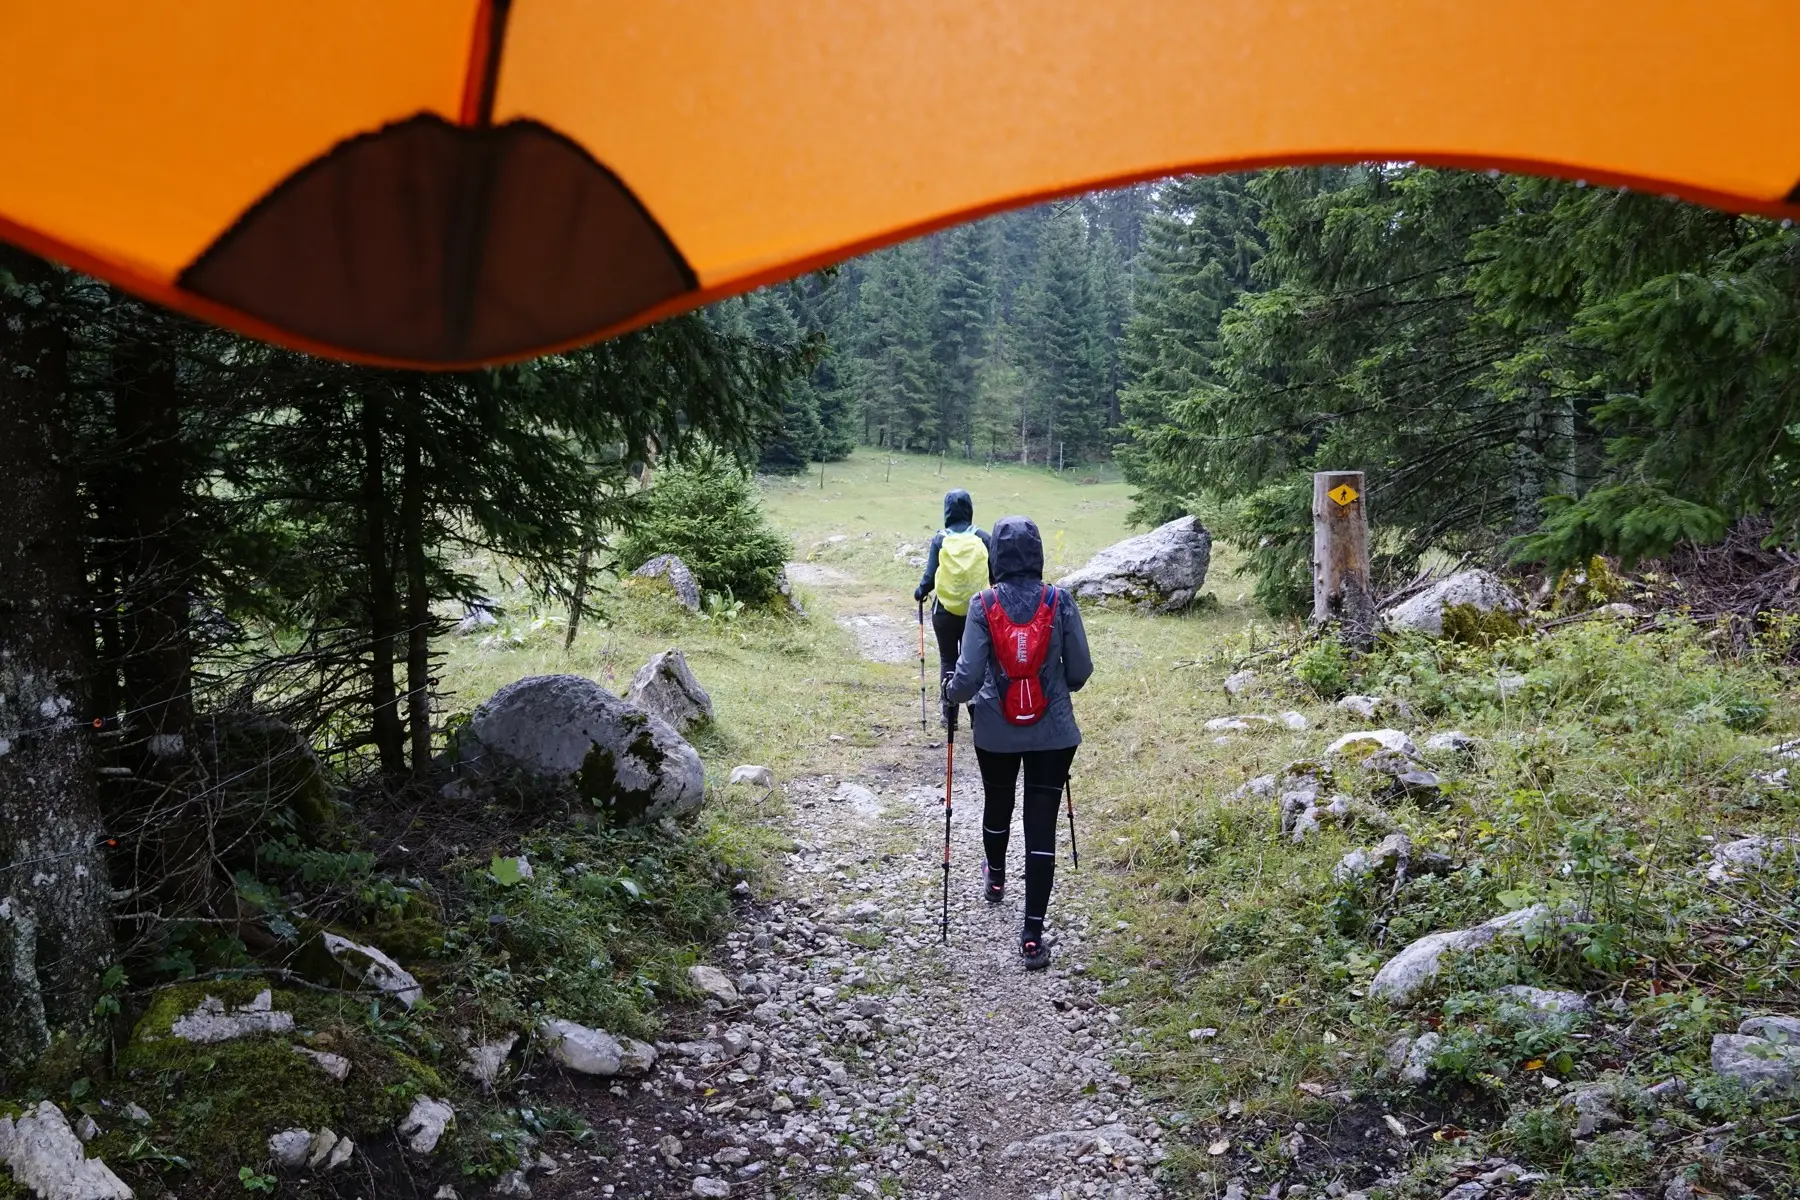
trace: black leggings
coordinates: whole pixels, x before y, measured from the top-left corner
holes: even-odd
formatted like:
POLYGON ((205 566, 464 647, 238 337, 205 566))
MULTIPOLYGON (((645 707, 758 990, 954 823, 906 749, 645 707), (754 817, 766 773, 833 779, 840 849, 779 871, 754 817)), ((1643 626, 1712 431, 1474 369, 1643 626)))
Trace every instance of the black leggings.
POLYGON ((937 642, 940 661, 940 687, 955 670, 966 624, 967 616, 950 613, 934 602, 931 611, 931 625, 937 642))
POLYGON ((1026 852, 1025 875, 1026 892, 1023 940, 1030 941, 1041 937, 1054 877, 1058 810, 1076 747, 1009 754, 975 748, 984 790, 983 840, 990 883, 1003 881, 1020 766, 1024 769, 1023 827, 1026 852))

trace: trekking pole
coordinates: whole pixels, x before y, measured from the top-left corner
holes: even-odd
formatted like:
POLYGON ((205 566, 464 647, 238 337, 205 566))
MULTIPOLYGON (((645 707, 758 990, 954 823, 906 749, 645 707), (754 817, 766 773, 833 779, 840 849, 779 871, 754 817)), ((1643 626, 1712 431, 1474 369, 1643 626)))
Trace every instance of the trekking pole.
POLYGON ((945 799, 945 835, 942 870, 943 874, 941 940, 946 946, 948 939, 948 899, 950 874, 952 798, 953 779, 954 737, 957 721, 956 707, 952 704, 946 708, 947 721, 945 799))
POLYGON ((928 734, 927 698, 925 674, 924 603, 921 599, 918 603, 919 674, 920 680, 921 716, 921 735, 928 734))
POLYGON ((1079 870, 1079 854, 1076 838, 1075 815, 1070 778, 1065 777, 1065 794, 1067 802, 1067 814, 1070 831, 1071 851, 1074 868, 1079 870))

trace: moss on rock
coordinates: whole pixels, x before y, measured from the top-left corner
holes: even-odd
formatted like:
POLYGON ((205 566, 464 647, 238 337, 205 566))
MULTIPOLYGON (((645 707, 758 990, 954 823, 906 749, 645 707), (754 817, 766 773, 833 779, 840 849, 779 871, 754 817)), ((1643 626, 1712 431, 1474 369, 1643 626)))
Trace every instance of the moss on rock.
POLYGON ((391 1037, 377 1038, 363 1024, 365 1009, 352 999, 273 990, 273 1007, 295 1014, 296 1035, 256 1036, 209 1044, 190 1043, 169 1033, 174 1021, 210 994, 232 1005, 245 1003, 267 987, 259 981, 225 980, 174 985, 156 992, 119 1059, 121 1075, 107 1095, 118 1106, 136 1102, 152 1116, 148 1129, 138 1129, 117 1118, 94 1144, 94 1153, 127 1157, 141 1136, 165 1154, 187 1161, 198 1179, 234 1178, 239 1166, 267 1163, 269 1134, 286 1128, 330 1128, 360 1141, 387 1136, 418 1094, 450 1095, 445 1078, 430 1064, 398 1048, 391 1037), (348 1078, 339 1082, 293 1048, 298 1044, 343 1055, 353 1062, 348 1078))
POLYGON ((1447 639, 1466 645, 1487 647, 1504 640, 1520 636, 1525 628, 1523 619, 1519 614, 1497 609, 1485 611, 1472 604, 1447 605, 1443 610, 1442 623, 1443 634, 1447 639))

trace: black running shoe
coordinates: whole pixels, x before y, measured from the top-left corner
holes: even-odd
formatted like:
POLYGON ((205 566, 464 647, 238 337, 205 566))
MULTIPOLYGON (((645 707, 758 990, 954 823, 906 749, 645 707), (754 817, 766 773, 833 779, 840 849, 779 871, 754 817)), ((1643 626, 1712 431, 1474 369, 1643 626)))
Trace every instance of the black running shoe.
POLYGON ((1004 900, 1004 880, 997 882, 992 877, 988 864, 984 860, 982 873, 983 879, 983 894, 989 904, 1001 904, 1004 900))
POLYGON ((1028 971, 1042 970, 1048 967, 1051 961, 1051 954, 1049 944, 1041 937, 1026 940, 1021 943, 1021 955, 1024 967, 1028 971))

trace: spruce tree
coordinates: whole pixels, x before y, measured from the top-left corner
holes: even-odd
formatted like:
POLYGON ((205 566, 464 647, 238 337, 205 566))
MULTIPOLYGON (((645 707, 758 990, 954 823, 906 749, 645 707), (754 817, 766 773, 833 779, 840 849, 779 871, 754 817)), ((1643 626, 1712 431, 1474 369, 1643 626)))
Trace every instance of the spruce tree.
POLYGON ((1078 205, 1065 205, 1053 212, 1042 225, 1035 272, 1023 299, 1019 331, 1022 358, 1034 400, 1034 433, 1042 432, 1045 461, 1055 464, 1059 439, 1077 454, 1100 441, 1100 390, 1095 351, 1099 322, 1093 295, 1085 226, 1078 205))
POLYGON ((869 262, 869 274, 859 294, 863 331, 862 353, 869 366, 865 385, 874 403, 865 420, 875 419, 890 447, 921 450, 934 446, 937 435, 932 334, 936 303, 934 282, 927 266, 925 246, 912 241, 882 252, 869 262))
POLYGON ((1175 179, 1157 187, 1138 268, 1139 280, 1121 351, 1126 379, 1120 399, 1124 441, 1114 451, 1128 480, 1136 487, 1131 520, 1158 525, 1183 514, 1202 484, 1180 447, 1187 431, 1171 419, 1175 406, 1201 384, 1217 380, 1219 318, 1252 283, 1252 269, 1263 252, 1258 207, 1242 175, 1175 179))
POLYGON ((934 331, 938 437, 935 448, 943 452, 956 443, 972 454, 974 408, 977 395, 977 381, 994 308, 992 276, 992 227, 983 221, 956 228, 941 239, 943 253, 938 275, 937 319, 934 331))

